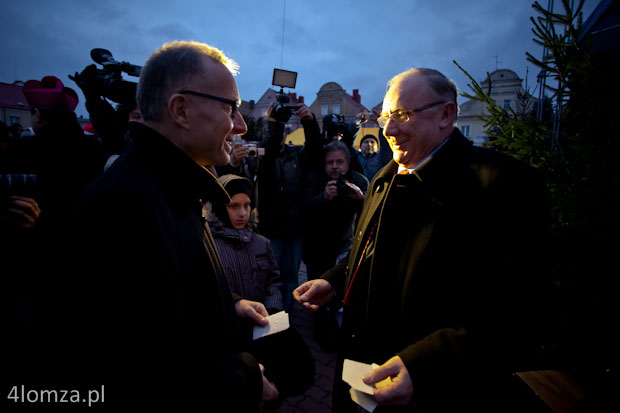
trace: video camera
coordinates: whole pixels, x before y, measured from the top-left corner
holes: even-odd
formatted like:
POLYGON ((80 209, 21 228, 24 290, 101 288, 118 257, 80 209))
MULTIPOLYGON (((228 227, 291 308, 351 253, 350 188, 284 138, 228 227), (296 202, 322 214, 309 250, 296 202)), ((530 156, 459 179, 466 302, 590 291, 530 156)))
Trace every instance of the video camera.
POLYGON ((122 75, 123 72, 130 76, 139 77, 141 70, 141 66, 134 65, 127 62, 119 62, 114 59, 111 52, 105 49, 97 48, 93 48, 90 53, 92 60, 104 67, 100 70, 93 64, 89 65, 80 73, 76 72, 73 76, 69 75, 69 78, 74 81, 83 91, 86 96, 103 96, 117 103, 135 104, 137 83, 123 80, 122 75))
POLYGON ((348 126, 344 119, 343 115, 332 114, 326 116, 323 120, 324 129, 326 133, 326 138, 331 139, 334 135, 339 134, 344 135, 347 130, 348 130, 348 126))
POLYGON ((276 94, 276 102, 272 109, 271 116, 280 122, 286 122, 289 120, 293 113, 296 113, 297 107, 296 105, 287 105, 290 101, 290 97, 284 94, 283 87, 295 88, 296 82, 297 72, 288 71, 274 68, 272 83, 272 85, 280 86, 281 88, 278 94, 276 94))

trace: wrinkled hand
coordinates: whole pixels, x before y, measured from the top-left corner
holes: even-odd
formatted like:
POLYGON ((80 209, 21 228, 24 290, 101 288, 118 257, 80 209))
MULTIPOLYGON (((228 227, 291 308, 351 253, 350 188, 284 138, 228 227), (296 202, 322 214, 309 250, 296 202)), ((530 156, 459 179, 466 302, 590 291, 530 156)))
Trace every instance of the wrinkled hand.
POLYGON ((328 182, 327 183, 324 190, 324 199, 328 201, 332 199, 338 195, 337 186, 337 182, 336 180, 332 180, 328 182))
POLYGON ((37 203, 33 198, 14 195, 9 197, 8 208, 7 206, 6 215, 2 219, 11 224, 16 225, 22 228, 31 230, 35 228, 40 215, 41 211, 37 203))
POLYGON ((392 380, 390 384, 376 388, 374 392, 374 397, 379 405, 404 405, 410 402, 413 395, 413 385, 407 369, 400 357, 394 356, 384 364, 373 370, 361 378, 366 384, 371 385, 379 382, 390 376, 392 380))
POLYGON ((264 374, 264 370, 265 370, 263 365, 259 363, 259 367, 262 375, 263 385, 263 390, 260 405, 261 407, 267 402, 277 399, 279 395, 279 391, 278 391, 276 386, 266 378, 264 374))
POLYGON ((347 193, 347 197, 348 196, 356 200, 362 200, 364 199, 364 195, 361 189, 356 185, 352 183, 347 181, 345 184, 352 190, 347 193))
POLYGON ((263 304, 259 302, 242 299, 235 303, 235 307, 236 313, 239 318, 246 318, 252 320, 257 324, 261 326, 265 326, 269 324, 269 321, 267 320, 268 314, 267 310, 263 304))
POLYGON ((300 117, 302 121, 311 121, 315 118, 314 117, 311 111, 305 104, 302 103, 298 105, 296 113, 300 117))
POLYGON ((316 279, 305 282, 293 291, 293 298, 308 311, 312 313, 316 312, 320 307, 325 305, 331 301, 335 295, 334 290, 330 283, 323 279, 316 279))

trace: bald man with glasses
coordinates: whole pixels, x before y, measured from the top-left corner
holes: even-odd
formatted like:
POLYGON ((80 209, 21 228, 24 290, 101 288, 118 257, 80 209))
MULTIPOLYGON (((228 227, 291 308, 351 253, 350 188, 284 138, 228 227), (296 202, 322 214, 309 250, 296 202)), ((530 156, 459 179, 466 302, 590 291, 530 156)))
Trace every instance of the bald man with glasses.
POLYGON ((344 359, 381 365, 362 378, 369 385, 385 381, 374 389, 374 397, 379 406, 376 411, 521 411, 528 402, 520 395, 521 388, 512 373, 528 367, 537 341, 536 317, 532 312, 536 308, 537 280, 543 270, 541 255, 549 228, 546 188, 537 171, 532 167, 494 151, 475 147, 455 127, 458 107, 456 85, 439 72, 431 69, 412 69, 393 77, 383 103, 383 112, 378 120, 393 151, 393 161, 378 172, 370 184, 349 255, 320 278, 301 285, 294 293, 295 300, 312 312, 325 305, 341 305, 343 309, 341 352, 335 376, 333 411, 356 411, 349 397, 349 386, 340 379, 344 359))
POLYGON ((79 210, 78 247, 81 265, 73 287, 75 294, 71 298, 76 352, 85 369, 80 377, 90 383, 105 383, 110 407, 132 407, 136 410, 199 411, 258 411, 261 404, 278 398, 278 389, 264 376, 264 368, 246 351, 238 317, 250 318, 257 324, 266 325, 268 314, 263 304, 242 299, 231 293, 214 241, 202 215, 204 202, 229 204, 229 196, 210 171, 214 166, 228 163, 234 137, 248 130, 238 109, 240 98, 234 77, 238 65, 216 48, 202 43, 177 41, 165 44, 151 55, 142 70, 136 96, 145 124, 131 123, 131 145, 86 194, 79 210))

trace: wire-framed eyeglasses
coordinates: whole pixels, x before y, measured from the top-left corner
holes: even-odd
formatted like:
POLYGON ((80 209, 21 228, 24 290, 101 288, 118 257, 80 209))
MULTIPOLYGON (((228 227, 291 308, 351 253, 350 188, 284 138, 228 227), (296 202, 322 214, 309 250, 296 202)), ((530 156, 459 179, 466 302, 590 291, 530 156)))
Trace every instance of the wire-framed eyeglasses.
POLYGON ((233 100, 212 95, 190 90, 182 90, 177 93, 184 94, 190 94, 214 100, 228 104, 231 106, 231 111, 230 115, 233 119, 240 105, 240 100, 233 100))
POLYGON ((397 109, 389 114, 383 114, 376 120, 381 128, 384 128, 388 120, 389 119, 395 122, 399 123, 403 123, 408 121, 411 115, 417 113, 446 102, 447 101, 438 101, 420 107, 412 110, 397 109))

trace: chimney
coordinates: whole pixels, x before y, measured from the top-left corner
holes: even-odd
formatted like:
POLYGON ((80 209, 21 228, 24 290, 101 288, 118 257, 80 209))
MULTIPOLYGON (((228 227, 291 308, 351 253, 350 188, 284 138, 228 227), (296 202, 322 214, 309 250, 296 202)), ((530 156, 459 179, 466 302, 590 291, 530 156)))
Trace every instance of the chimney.
POLYGON ((353 96, 352 96, 354 101, 361 104, 361 95, 359 95, 359 89, 354 89, 353 92, 353 96))
POLYGON ((304 98, 303 96, 299 96, 298 103, 303 104, 304 102, 304 98))
POLYGON ((254 100, 250 100, 249 105, 250 105, 250 109, 252 109, 253 110, 255 106, 255 102, 254 100))

